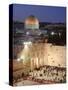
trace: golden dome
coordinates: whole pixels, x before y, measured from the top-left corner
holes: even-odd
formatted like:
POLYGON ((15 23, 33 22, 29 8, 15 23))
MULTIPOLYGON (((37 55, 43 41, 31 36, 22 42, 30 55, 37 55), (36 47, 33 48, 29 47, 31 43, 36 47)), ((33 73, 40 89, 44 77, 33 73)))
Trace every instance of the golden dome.
POLYGON ((33 15, 29 16, 27 19, 26 17, 25 24, 25 28, 28 29, 39 29, 39 22, 37 18, 34 16, 33 15))

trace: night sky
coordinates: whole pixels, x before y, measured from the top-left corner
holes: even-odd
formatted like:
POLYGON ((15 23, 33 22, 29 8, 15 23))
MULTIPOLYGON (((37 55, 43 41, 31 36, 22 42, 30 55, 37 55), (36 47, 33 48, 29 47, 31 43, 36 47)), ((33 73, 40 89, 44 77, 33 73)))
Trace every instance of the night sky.
POLYGON ((29 5, 15 4, 13 6, 13 20, 15 21, 19 21, 24 22, 24 21, 28 16, 33 15, 38 18, 40 22, 48 22, 55 23, 53 22, 58 23, 62 23, 66 22, 66 8, 64 7, 56 7, 52 6, 54 7, 50 6, 41 6, 29 5))

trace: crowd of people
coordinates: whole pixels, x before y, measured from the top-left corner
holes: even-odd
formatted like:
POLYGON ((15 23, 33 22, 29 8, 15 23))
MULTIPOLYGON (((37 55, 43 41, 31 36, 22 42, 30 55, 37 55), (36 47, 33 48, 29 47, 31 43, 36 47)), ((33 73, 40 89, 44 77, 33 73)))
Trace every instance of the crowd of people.
POLYGON ((37 82, 41 84, 54 83, 65 83, 66 81, 66 68, 60 67, 50 66, 46 65, 44 66, 43 66, 39 68, 35 68, 35 69, 31 71, 30 69, 30 72, 28 74, 24 74, 23 71, 20 75, 16 75, 18 76, 13 78, 13 83, 21 82, 21 81, 25 80, 29 80, 37 82))
POLYGON ((44 84, 46 80, 47 81, 50 81, 56 83, 65 83, 66 81, 66 69, 61 67, 49 66, 46 66, 42 67, 38 68, 40 69, 36 69, 32 71, 29 73, 30 77, 33 77, 31 78, 37 81, 41 80, 41 82, 42 80, 44 84))

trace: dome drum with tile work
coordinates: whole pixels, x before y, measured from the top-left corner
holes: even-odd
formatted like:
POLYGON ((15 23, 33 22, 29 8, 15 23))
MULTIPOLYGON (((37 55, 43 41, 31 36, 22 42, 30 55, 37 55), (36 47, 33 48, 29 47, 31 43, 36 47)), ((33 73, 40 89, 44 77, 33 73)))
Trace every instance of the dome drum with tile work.
POLYGON ((39 29, 39 22, 37 18, 34 16, 32 15, 28 17, 25 21, 25 29, 39 29))

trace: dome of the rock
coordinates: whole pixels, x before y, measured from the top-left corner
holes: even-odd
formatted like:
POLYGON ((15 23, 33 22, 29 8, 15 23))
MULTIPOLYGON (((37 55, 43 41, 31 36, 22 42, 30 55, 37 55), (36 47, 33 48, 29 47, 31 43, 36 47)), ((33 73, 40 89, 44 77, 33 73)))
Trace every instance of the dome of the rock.
POLYGON ((39 29, 39 20, 34 16, 32 15, 28 17, 25 19, 25 29, 39 29))

